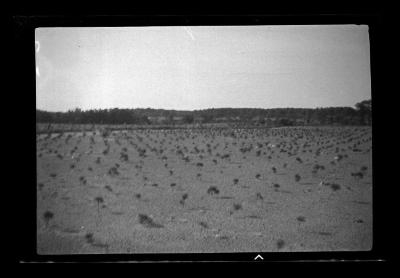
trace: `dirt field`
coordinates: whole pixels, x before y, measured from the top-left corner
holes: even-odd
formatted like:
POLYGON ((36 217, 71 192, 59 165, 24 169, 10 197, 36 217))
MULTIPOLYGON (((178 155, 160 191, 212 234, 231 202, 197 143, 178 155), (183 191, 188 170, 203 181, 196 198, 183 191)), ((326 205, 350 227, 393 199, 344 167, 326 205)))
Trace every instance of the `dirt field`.
POLYGON ((144 253, 177 253, 321 251, 358 251, 372 249, 372 176, 371 129, 367 127, 306 127, 296 128, 225 130, 220 129, 186 130, 144 130, 116 131, 104 137, 98 132, 51 134, 37 134, 37 247, 40 254, 144 253))

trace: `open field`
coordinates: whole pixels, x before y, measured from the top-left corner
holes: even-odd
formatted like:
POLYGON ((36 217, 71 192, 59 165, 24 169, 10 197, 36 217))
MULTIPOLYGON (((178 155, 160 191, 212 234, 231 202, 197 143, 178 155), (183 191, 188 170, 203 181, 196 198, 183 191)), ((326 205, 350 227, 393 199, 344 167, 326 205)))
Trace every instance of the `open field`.
MULTIPOLYGON (((110 130, 114 131, 127 130, 140 130, 147 129, 156 130, 163 129, 167 130, 176 129, 196 129, 219 128, 230 128, 238 126, 245 125, 247 129, 250 127, 248 123, 244 124, 220 123, 213 123, 191 124, 151 124, 147 125, 123 124, 118 125, 102 124, 66 124, 54 123, 50 124, 42 123, 38 123, 36 126, 36 133, 39 134, 57 133, 74 132, 86 132, 96 130, 110 130)), ((258 128, 256 125, 254 128, 258 128)))
POLYGON ((39 254, 132 253, 266 252, 283 251, 352 251, 369 250, 372 246, 372 136, 370 127, 293 127, 268 129, 231 129, 119 130, 106 134, 92 131, 37 135, 37 250, 39 254))

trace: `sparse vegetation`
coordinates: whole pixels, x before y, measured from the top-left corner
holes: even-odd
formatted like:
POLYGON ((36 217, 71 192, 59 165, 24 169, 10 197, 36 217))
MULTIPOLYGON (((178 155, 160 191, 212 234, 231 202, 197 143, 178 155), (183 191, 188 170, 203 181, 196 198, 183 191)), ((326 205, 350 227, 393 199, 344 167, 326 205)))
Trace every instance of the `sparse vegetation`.
MULTIPOLYGON (((319 213, 321 201, 333 213, 328 216, 343 218, 342 210, 334 209, 347 199, 352 221, 363 227, 370 228, 368 215, 355 214, 360 211, 349 206, 371 206, 371 201, 367 199, 371 183, 371 146, 370 127, 311 127, 251 128, 238 125, 192 127, 152 128, 137 126, 109 126, 103 137, 98 131, 107 125, 93 127, 84 134, 80 132, 68 132, 60 136, 52 133, 37 136, 38 181, 37 186, 39 219, 44 220, 47 227, 54 215, 45 220, 42 210, 57 212, 57 223, 52 230, 43 229, 43 233, 59 232, 58 227, 71 223, 73 233, 80 233, 92 247, 114 243, 107 235, 122 229, 120 234, 128 234, 145 244, 157 241, 157 233, 164 230, 154 230, 147 235, 143 228, 164 228, 155 219, 165 220, 169 240, 193 241, 192 231, 200 243, 204 236, 214 236, 220 240, 227 233, 226 239, 236 238, 231 244, 236 248, 245 234, 259 233, 265 236, 269 231, 287 237, 265 247, 283 249, 289 243, 288 250, 299 248, 300 244, 281 231, 282 227, 295 230, 307 239, 308 225, 314 225, 317 237, 320 223, 331 221, 326 215, 319 213), (100 221, 95 228, 96 240, 90 231, 96 219, 100 221), (93 220, 93 212, 100 217, 93 220), (227 224, 226 215, 232 223, 227 224), (179 224, 175 232, 173 227, 179 224)), ((51 128, 66 129, 69 125, 52 124, 51 128)), ((330 233, 330 239, 337 241, 336 233, 330 233)), ((127 237, 126 244, 132 244, 131 239, 127 237)), ((337 225, 344 229, 343 223, 339 221, 337 225)))
POLYGON ((53 219, 54 215, 54 213, 50 211, 45 211, 43 215, 44 220, 46 224, 46 227, 48 227, 48 224, 51 219, 53 219))
POLYGON ((85 236, 86 241, 90 244, 93 244, 94 242, 94 240, 93 233, 87 233, 85 236))
POLYGON ((41 190, 43 190, 41 189, 45 186, 44 185, 43 183, 38 183, 38 189, 41 190))
POLYGON ((163 228, 164 226, 160 224, 155 222, 151 217, 145 214, 140 214, 138 215, 139 223, 142 225, 147 228, 163 228))
POLYGON ((203 221, 201 221, 200 220, 199 225, 206 229, 209 229, 209 227, 207 223, 203 221))
POLYGON ((242 209, 242 205, 238 203, 234 203, 233 206, 234 210, 237 211, 242 209))
POLYGON ((207 193, 211 195, 215 194, 219 194, 219 190, 218 188, 214 186, 210 186, 207 191, 207 193))
POLYGON ((285 245, 285 241, 281 239, 279 239, 276 244, 277 244, 277 248, 280 249, 282 249, 285 245))
POLYGON ((300 216, 296 218, 298 219, 297 220, 300 222, 305 222, 305 217, 304 216, 300 216))
POLYGON ((97 196, 95 199, 95 200, 97 204, 98 210, 98 215, 100 212, 100 204, 105 202, 104 201, 104 200, 101 196, 97 196))

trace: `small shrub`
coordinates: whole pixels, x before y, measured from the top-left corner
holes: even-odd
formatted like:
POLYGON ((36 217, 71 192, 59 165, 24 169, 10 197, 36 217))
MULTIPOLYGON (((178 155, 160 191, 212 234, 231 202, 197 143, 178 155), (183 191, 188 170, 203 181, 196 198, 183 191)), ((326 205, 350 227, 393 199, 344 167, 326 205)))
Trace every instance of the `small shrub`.
POLYGON ((203 221, 201 221, 200 220, 199 225, 206 229, 210 228, 209 227, 207 223, 203 221))
POLYGON ((50 211, 45 211, 43 215, 45 223, 46 223, 46 227, 47 227, 50 220, 54 217, 54 213, 50 211))
POLYGON ((127 162, 129 159, 129 158, 128 154, 124 153, 121 153, 120 156, 121 161, 127 162))
POLYGON ((354 172, 356 173, 351 173, 351 176, 362 179, 364 176, 363 172, 354 172))
POLYGON ((87 182, 84 176, 80 176, 80 178, 79 179, 82 184, 86 184, 87 182))
POLYGON ((139 214, 138 216, 139 220, 140 221, 138 222, 147 228, 163 228, 163 225, 157 223, 156 224, 152 218, 144 214, 139 214))
POLYGON ((364 172, 367 171, 368 167, 366 166, 362 166, 360 170, 362 171, 360 172, 364 172))
POLYGON ((105 200, 101 197, 99 196, 95 198, 96 203, 97 201, 98 209, 98 213, 99 211, 100 203, 103 203, 104 201, 105 200))
POLYGON ((186 193, 184 194, 183 195, 181 201, 180 199, 180 204, 183 205, 184 205, 187 198, 188 198, 188 194, 186 193))
POLYGON ((334 191, 336 191, 340 189, 341 187, 339 184, 333 183, 334 184, 330 184, 331 189, 334 191))
POLYGON ((207 191, 207 193, 211 195, 215 194, 219 194, 219 192, 220 192, 218 188, 214 186, 210 186, 207 191))
POLYGON ((233 204, 233 207, 235 211, 240 210, 242 209, 242 205, 237 203, 233 204))
POLYGON ((296 218, 298 219, 297 220, 300 222, 305 222, 305 217, 301 216, 300 216, 296 218))
POLYGON ((277 241, 277 247, 278 249, 282 249, 283 248, 285 244, 284 240, 280 239, 277 241))
POLYGON ((93 233, 87 233, 85 236, 86 241, 91 244, 95 243, 94 242, 93 233))
POLYGON ((113 177, 119 175, 119 171, 118 171, 117 167, 113 167, 109 169, 108 174, 113 177))

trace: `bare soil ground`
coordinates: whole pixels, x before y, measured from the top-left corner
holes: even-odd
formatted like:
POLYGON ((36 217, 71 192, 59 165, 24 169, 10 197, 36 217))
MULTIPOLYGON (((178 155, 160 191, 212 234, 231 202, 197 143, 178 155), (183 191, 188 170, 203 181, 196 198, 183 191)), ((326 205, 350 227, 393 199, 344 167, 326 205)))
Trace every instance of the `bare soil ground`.
POLYGON ((166 253, 312 251, 358 251, 372 249, 372 178, 371 129, 367 127, 298 127, 292 128, 225 130, 220 129, 186 130, 143 130, 115 131, 104 137, 98 132, 81 132, 37 135, 37 245, 39 254, 146 253, 166 253))

